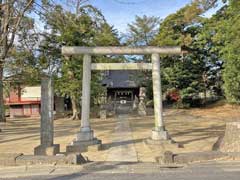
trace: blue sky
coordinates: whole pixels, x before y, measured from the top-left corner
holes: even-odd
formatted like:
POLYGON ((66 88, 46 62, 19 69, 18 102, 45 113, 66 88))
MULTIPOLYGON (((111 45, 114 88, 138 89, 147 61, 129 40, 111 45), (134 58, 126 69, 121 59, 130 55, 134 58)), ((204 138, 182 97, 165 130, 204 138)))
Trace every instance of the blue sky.
POLYGON ((162 18, 163 18, 172 13, 176 11, 191 1, 192 0, 90 0, 91 5, 92 4, 101 10, 108 22, 109 23, 114 26, 117 30, 121 32, 125 32, 127 28, 127 24, 132 22, 133 21, 134 21, 136 15, 143 16, 141 15, 156 16, 162 18))
MULTIPOLYGON (((89 0, 88 2, 99 9, 107 20, 109 24, 113 25, 115 29, 117 29, 119 33, 125 33, 127 30, 127 24, 128 24, 134 21, 136 15, 141 16, 145 15, 150 16, 155 16, 163 19, 170 14, 175 12, 187 4, 191 2, 191 0, 89 0)), ((206 17, 209 17, 217 11, 222 5, 220 2, 217 8, 212 9, 205 14, 206 17)), ((37 29, 43 30, 43 24, 36 18, 37 29)), ((58 3, 64 2, 61 0, 52 0, 58 3)))
MULTIPOLYGON (((164 18, 168 15, 175 12, 182 7, 191 2, 191 0, 90 0, 90 3, 96 7, 101 10, 108 22, 109 23, 115 27, 119 32, 123 32, 124 33, 127 29, 127 24, 132 22, 133 21, 134 21, 136 15, 140 16, 144 15, 151 16, 155 16, 159 17, 163 19, 164 18)), ((206 16, 210 16, 219 8, 216 8, 206 13, 206 16)))

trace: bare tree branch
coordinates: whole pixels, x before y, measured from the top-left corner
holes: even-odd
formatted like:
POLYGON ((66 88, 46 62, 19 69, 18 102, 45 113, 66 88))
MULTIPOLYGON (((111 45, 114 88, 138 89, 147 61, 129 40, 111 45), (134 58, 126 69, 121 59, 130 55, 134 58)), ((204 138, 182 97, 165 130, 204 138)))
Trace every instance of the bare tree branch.
POLYGON ((12 45, 14 41, 16 33, 17 30, 23 17, 24 17, 25 12, 28 10, 34 1, 35 0, 29 0, 29 1, 25 7, 20 14, 16 17, 18 17, 17 20, 17 21, 14 27, 13 26, 13 31, 11 33, 11 37, 9 42, 7 46, 7 50, 9 50, 9 49, 12 45))

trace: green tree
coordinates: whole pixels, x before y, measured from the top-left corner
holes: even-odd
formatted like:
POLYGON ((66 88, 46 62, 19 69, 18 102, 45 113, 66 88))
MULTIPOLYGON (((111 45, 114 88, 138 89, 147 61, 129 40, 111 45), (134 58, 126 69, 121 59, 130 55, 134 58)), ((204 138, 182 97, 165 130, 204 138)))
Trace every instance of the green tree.
POLYGON ((226 97, 228 101, 232 103, 236 103, 240 104, 240 48, 239 50, 240 44, 240 2, 236 0, 229 0, 229 6, 227 6, 224 15, 221 19, 221 25, 220 22, 218 28, 219 28, 214 37, 215 41, 222 42, 223 46, 221 53, 224 60, 224 69, 223 73, 224 87, 226 97))
POLYGON ((160 21, 159 18, 152 16, 149 17, 145 15, 143 17, 137 16, 135 16, 135 21, 130 24, 128 24, 128 32, 126 35, 126 44, 136 46, 145 46, 150 44, 150 43, 158 32, 159 24, 160 21))
MULTIPOLYGON (((46 4, 49 14, 45 14, 44 19, 46 23, 46 27, 49 29, 50 33, 48 34, 49 38, 45 39, 47 45, 51 44, 58 49, 56 50, 53 49, 45 54, 46 58, 52 57, 56 59, 60 59, 60 64, 58 67, 58 74, 56 77, 56 88, 59 93, 70 96, 72 104, 73 110, 73 114, 72 119, 78 119, 80 104, 79 104, 81 95, 82 83, 82 56, 73 56, 69 58, 59 57, 60 53, 59 50, 61 45, 76 46, 85 46, 108 45, 115 45, 119 44, 116 31, 112 27, 108 25, 105 19, 99 10, 92 6, 88 5, 84 5, 80 7, 75 13, 70 11, 64 10, 60 5, 54 6, 49 6, 49 4, 46 4), (54 19, 51 17, 55 17, 54 19)), ((104 91, 99 83, 101 75, 100 77, 96 72, 92 72, 92 99, 104 91)), ((93 62, 102 61, 106 61, 109 57, 100 58, 96 56, 93 58, 93 62)), ((47 48, 44 46, 43 51, 47 48)))
POLYGON ((163 46, 178 46, 187 47, 189 53, 183 57, 169 56, 162 56, 162 61, 161 61, 163 70, 162 74, 163 80, 163 90, 166 92, 173 88, 180 91, 181 97, 182 102, 188 105, 195 105, 195 100, 199 98, 199 93, 204 92, 206 99, 206 91, 213 87, 211 83, 214 81, 213 75, 217 73, 212 70, 220 70, 214 66, 218 65, 217 58, 210 52, 206 48, 209 42, 207 40, 203 35, 204 33, 203 29, 206 19, 201 16, 204 12, 213 6, 215 2, 213 1, 193 1, 192 3, 187 5, 179 10, 175 13, 168 16, 160 25, 160 29, 159 33, 156 37, 153 42, 154 45, 163 46), (203 41, 203 37, 205 38, 203 41))
POLYGON ((239 91, 240 85, 239 87, 240 78, 239 67, 240 63, 239 58, 239 28, 240 30, 239 21, 239 15, 240 5, 239 1, 233 0, 229 0, 227 4, 220 9, 212 18, 208 19, 204 22, 204 27, 200 39, 199 44, 206 44, 205 48, 213 55, 218 58, 219 63, 223 64, 222 69, 223 69, 221 73, 224 82, 223 84, 224 92, 228 102, 235 103, 240 103, 240 95, 239 91))
MULTIPOLYGON (((157 17, 143 15, 145 16, 139 17, 141 16, 135 16, 135 20, 132 23, 128 24, 128 30, 126 34, 125 35, 125 44, 132 46, 147 46, 151 44, 151 42, 154 38, 158 32, 159 28, 160 19, 157 17)), ((139 72, 134 73, 135 77, 130 77, 135 80, 140 86, 146 86, 147 88, 147 97, 152 100, 152 89, 151 72, 147 71, 143 71, 139 72)), ((128 57, 128 60, 132 61, 143 62, 149 62, 150 60, 150 56, 145 55, 143 56, 136 56, 132 57, 132 58, 128 57)))

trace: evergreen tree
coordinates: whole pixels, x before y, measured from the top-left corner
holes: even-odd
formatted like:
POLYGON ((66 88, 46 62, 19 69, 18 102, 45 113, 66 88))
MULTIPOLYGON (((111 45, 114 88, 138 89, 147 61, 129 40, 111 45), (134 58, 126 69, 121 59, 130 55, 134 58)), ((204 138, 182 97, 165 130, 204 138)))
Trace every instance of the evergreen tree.
POLYGON ((163 46, 178 46, 187 47, 189 53, 183 57, 163 56, 161 61, 163 70, 162 74, 163 80, 163 89, 168 95, 168 90, 171 94, 171 92, 180 91, 181 101, 188 106, 199 105, 199 95, 202 91, 205 96, 205 102, 206 100, 206 94, 207 90, 211 90, 214 79, 212 75, 218 73, 213 71, 220 69, 215 67, 218 63, 217 58, 210 53, 205 49, 208 43, 207 41, 203 43, 200 34, 203 33, 204 22, 206 19, 201 16, 206 10, 214 5, 205 1, 193 1, 192 3, 187 5, 175 13, 168 16, 160 25, 160 29, 159 33, 156 37, 153 42, 154 45, 163 46))
MULTIPOLYGON (((128 31, 125 36, 125 44, 132 46, 147 46, 151 44, 151 42, 155 37, 158 32, 159 28, 160 19, 157 17, 144 15, 143 17, 137 16, 135 17, 135 21, 129 24, 128 25, 128 31)), ((136 71, 138 72, 134 73, 134 77, 129 77, 135 80, 140 86, 144 86, 148 89, 146 94, 149 99, 152 99, 152 76, 151 72, 147 71, 140 71, 142 72, 136 71)), ((152 58, 148 55, 143 55, 145 56, 135 56, 132 58, 128 57, 128 60, 132 61, 141 62, 150 62, 152 58)))
POLYGON ((228 102, 235 103, 240 103, 240 94, 239 90, 240 86, 240 74, 239 69, 240 71, 239 46, 240 46, 239 39, 240 35, 239 33, 240 27, 240 23, 239 19, 240 15, 240 2, 236 0, 229 0, 227 4, 220 9, 213 17, 204 22, 204 29, 205 31, 200 38, 204 41, 199 41, 199 43, 204 43, 208 46, 207 51, 212 53, 218 58, 218 62, 222 64, 222 74, 224 83, 223 84, 224 92, 228 102))
POLYGON ((126 44, 134 46, 145 46, 150 44, 150 43, 154 38, 158 32, 159 25, 160 21, 159 18, 152 16, 149 17, 145 15, 143 17, 137 16, 135 16, 135 21, 130 24, 128 24, 128 32, 126 35, 126 44))
MULTIPOLYGON (((69 58, 60 57, 60 46, 63 45, 71 46, 75 46, 118 45, 119 43, 116 31, 112 27, 108 25, 105 19, 99 10, 92 6, 88 5, 84 5, 80 7, 75 13, 68 11, 64 10, 60 5, 54 7, 47 4, 46 6, 49 10, 48 9, 49 14, 45 14, 44 19, 46 23, 46 27, 49 29, 50 33, 48 34, 49 38, 45 39, 47 43, 45 44, 53 44, 53 47, 57 48, 57 50, 52 49, 51 51, 47 53, 46 57, 49 58, 49 55, 56 59, 60 59, 60 66, 58 66, 58 75, 56 78, 56 90, 61 94, 70 96, 71 98, 73 113, 72 119, 78 119, 80 105, 80 101, 82 86, 82 56, 73 56, 69 58), (55 17, 54 19, 51 17, 55 17)), ((103 89, 100 82, 101 76, 96 72, 92 72, 92 92, 92 101, 103 92, 103 89)), ((95 56, 97 57, 93 57, 93 62, 104 61, 110 60, 108 56, 102 57, 95 56)), ((48 47, 43 47, 43 53, 47 48, 48 47)))
POLYGON ((240 47, 240 2, 236 0, 229 0, 229 6, 228 6, 226 11, 225 18, 220 25, 219 29, 220 31, 216 34, 216 38, 220 41, 224 41, 224 45, 222 50, 224 61, 224 69, 223 73, 224 85, 225 94, 228 101, 232 103, 236 103, 240 104, 240 47), (220 35, 217 34, 219 33, 220 35))

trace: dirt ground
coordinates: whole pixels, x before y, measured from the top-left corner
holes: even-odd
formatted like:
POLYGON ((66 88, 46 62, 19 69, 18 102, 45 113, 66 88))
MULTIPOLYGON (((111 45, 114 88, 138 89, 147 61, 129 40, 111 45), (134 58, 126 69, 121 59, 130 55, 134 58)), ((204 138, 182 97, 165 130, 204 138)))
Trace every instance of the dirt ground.
MULTIPOLYGON (((236 121, 240 121, 240 106, 224 105, 219 104, 205 108, 198 108, 185 110, 173 109, 165 109, 164 114, 166 128, 169 132, 172 139, 184 146, 184 148, 171 148, 170 150, 174 152, 191 152, 210 151, 220 136, 224 134, 225 126, 225 122, 236 121)), ((1 124, 2 132, 0 132, 0 152, 33 154, 33 150, 39 143, 39 119, 8 119, 7 123, 1 124)), ((139 161, 150 162, 155 161, 155 157, 162 151, 167 150, 156 147, 148 146, 142 141, 151 136, 151 130, 154 126, 153 116, 140 117, 134 116, 130 116, 129 119, 130 127, 132 131, 132 141, 127 143, 133 143, 135 147, 139 161)), ((113 133, 116 122, 112 117, 105 120, 97 119, 92 119, 91 122, 92 127, 97 138, 101 139, 106 149, 102 151, 97 152, 93 150, 83 154, 91 160, 103 161, 105 160, 110 148, 119 144, 112 143, 111 134, 113 133)), ((54 122, 55 130, 54 128, 55 143, 60 144, 62 153, 63 151, 64 153, 66 145, 70 143, 75 137, 76 134, 80 127, 80 121, 74 121, 66 119, 59 119, 54 122)))

